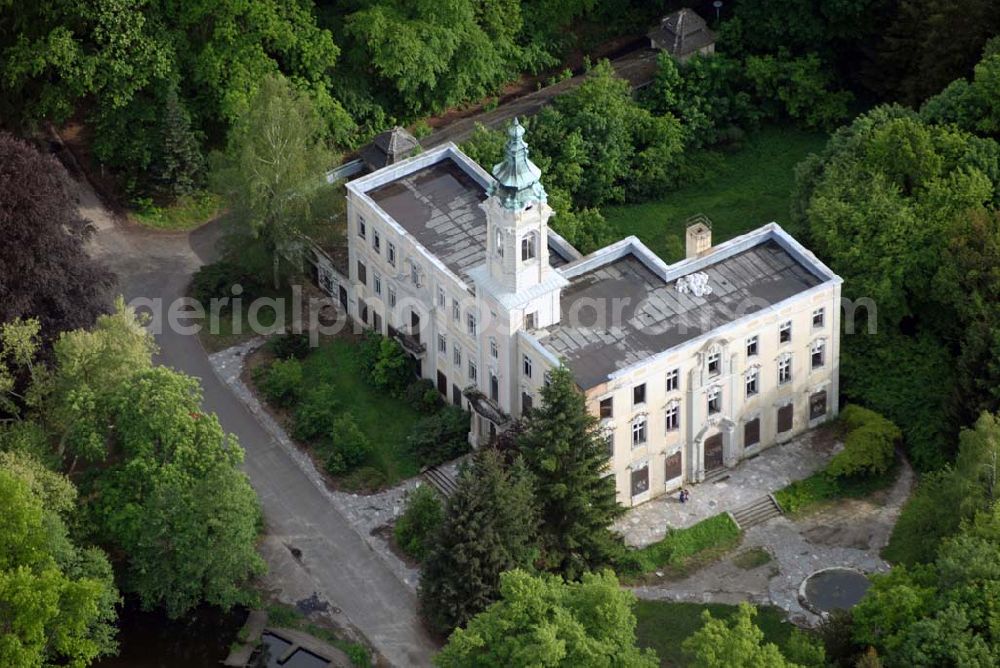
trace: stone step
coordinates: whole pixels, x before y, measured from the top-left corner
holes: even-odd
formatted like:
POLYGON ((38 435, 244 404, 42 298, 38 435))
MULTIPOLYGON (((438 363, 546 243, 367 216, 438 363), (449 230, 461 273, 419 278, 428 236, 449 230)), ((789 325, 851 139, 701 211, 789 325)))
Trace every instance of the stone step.
POLYGON ((732 516, 741 529, 745 530, 752 527, 770 520, 783 514, 779 506, 771 495, 766 495, 732 511, 732 516))
POLYGON ((457 481, 447 472, 438 467, 430 467, 421 474, 427 482, 441 493, 444 497, 448 497, 456 491, 457 487, 457 481))

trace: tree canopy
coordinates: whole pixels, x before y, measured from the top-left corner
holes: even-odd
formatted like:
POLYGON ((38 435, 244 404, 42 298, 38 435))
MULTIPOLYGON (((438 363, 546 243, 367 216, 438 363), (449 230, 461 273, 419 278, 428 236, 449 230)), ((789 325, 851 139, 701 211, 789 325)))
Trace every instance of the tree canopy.
POLYGON ((115 605, 120 601, 108 560, 99 549, 77 546, 70 540, 66 521, 76 502, 76 491, 67 479, 46 469, 31 457, 10 452, 0 452, 0 531, 0 609, 3 619, 0 629, 0 665, 9 666, 87 665, 97 657, 115 653, 115 605))
POLYGON ((632 611, 634 595, 620 588, 614 574, 609 571, 585 574, 580 582, 566 582, 554 575, 534 575, 515 569, 500 576, 500 600, 472 619, 467 627, 455 630, 442 652, 435 657, 435 664, 443 668, 475 665, 496 667, 532 665, 549 667, 616 666, 652 668, 660 664, 651 649, 641 650, 636 646, 635 617, 632 611))
POLYGON ((87 224, 78 212, 73 186, 64 168, 55 158, 43 155, 27 143, 8 134, 0 133, 0 233, 4 237, 0 249, 0 322, 10 322, 18 318, 38 318, 43 341, 52 341, 63 331, 89 326, 108 306, 108 291, 113 282, 113 274, 90 258, 84 249, 84 242, 88 235, 87 224))

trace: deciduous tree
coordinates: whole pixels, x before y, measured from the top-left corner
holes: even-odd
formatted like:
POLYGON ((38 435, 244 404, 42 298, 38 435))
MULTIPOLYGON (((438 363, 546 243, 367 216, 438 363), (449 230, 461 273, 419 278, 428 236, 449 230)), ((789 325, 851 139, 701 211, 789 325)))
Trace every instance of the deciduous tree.
POLYGON ((691 657, 690 666, 695 668, 798 668, 798 664, 792 663, 785 659, 776 644, 764 642, 764 634, 753 622, 756 609, 746 603, 741 603, 738 611, 731 622, 714 618, 709 611, 702 611, 703 627, 683 642, 682 648, 691 657))

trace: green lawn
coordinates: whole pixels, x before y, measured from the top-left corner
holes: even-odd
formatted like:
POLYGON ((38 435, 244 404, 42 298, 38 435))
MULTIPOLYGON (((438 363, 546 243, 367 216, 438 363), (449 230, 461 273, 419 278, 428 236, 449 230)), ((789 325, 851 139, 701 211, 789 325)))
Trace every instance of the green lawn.
POLYGON ((625 577, 644 577, 656 571, 664 572, 665 577, 674 579, 685 576, 707 563, 715 560, 736 546, 740 541, 742 533, 729 514, 723 513, 708 518, 686 528, 668 532, 662 540, 629 553, 622 570, 625 577))
POLYGON ((418 474, 420 466, 405 446, 406 439, 421 416, 404 402, 376 391, 366 383, 358 355, 358 346, 352 339, 336 338, 320 346, 303 361, 303 384, 306 389, 329 383, 336 389, 342 411, 352 413, 358 426, 371 442, 372 454, 368 464, 384 473, 388 486, 418 474))
POLYGON ((222 210, 222 199, 213 193, 200 192, 192 195, 180 197, 174 202, 164 207, 150 205, 134 212, 135 219, 142 225, 157 229, 175 231, 184 231, 196 228, 214 218, 222 210))
MULTIPOLYGON (((706 609, 715 617, 729 617, 735 613, 737 606, 721 604, 702 604, 639 600, 634 609, 637 619, 637 637, 639 646, 653 648, 657 653, 663 667, 670 667, 687 665, 685 656, 681 649, 682 642, 702 626, 701 613, 706 609)), ((792 632, 793 626, 784 620, 784 613, 775 607, 761 606, 753 622, 764 632, 766 640, 783 647, 792 632)))
POLYGON ((840 478, 831 475, 821 470, 804 479, 793 482, 784 488, 775 492, 774 496, 785 513, 793 517, 799 516, 812 512, 840 499, 847 498, 862 498, 889 487, 895 482, 901 470, 901 465, 898 459, 884 475, 840 478))
POLYGON ((713 242, 718 243, 772 221, 787 227, 789 215, 789 199, 794 183, 794 167, 809 154, 822 149, 827 139, 826 135, 805 132, 791 128, 768 127, 750 136, 740 150, 723 154, 720 171, 706 180, 666 194, 661 200, 631 205, 608 207, 601 209, 604 215, 621 236, 635 235, 668 262, 680 259, 670 256, 665 239, 672 233, 683 241, 683 223, 690 216, 701 213, 713 220, 713 242))

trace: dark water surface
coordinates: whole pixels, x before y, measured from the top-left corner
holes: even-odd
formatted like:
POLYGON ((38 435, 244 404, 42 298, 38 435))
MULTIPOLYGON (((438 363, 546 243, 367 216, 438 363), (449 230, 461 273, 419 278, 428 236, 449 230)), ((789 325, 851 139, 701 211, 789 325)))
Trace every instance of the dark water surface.
POLYGON ((839 609, 849 609, 858 603, 864 596, 871 583, 869 579, 859 572, 844 568, 835 568, 818 572, 808 578, 805 589, 806 597, 811 604, 820 610, 827 612, 839 609))
POLYGON ((192 611, 182 620, 170 620, 163 611, 143 612, 134 601, 127 600, 124 608, 119 611, 118 632, 119 655, 101 660, 93 664, 92 668, 218 668, 221 661, 226 658, 230 646, 246 619, 246 611, 238 608, 226 613, 214 607, 204 606, 192 611))

